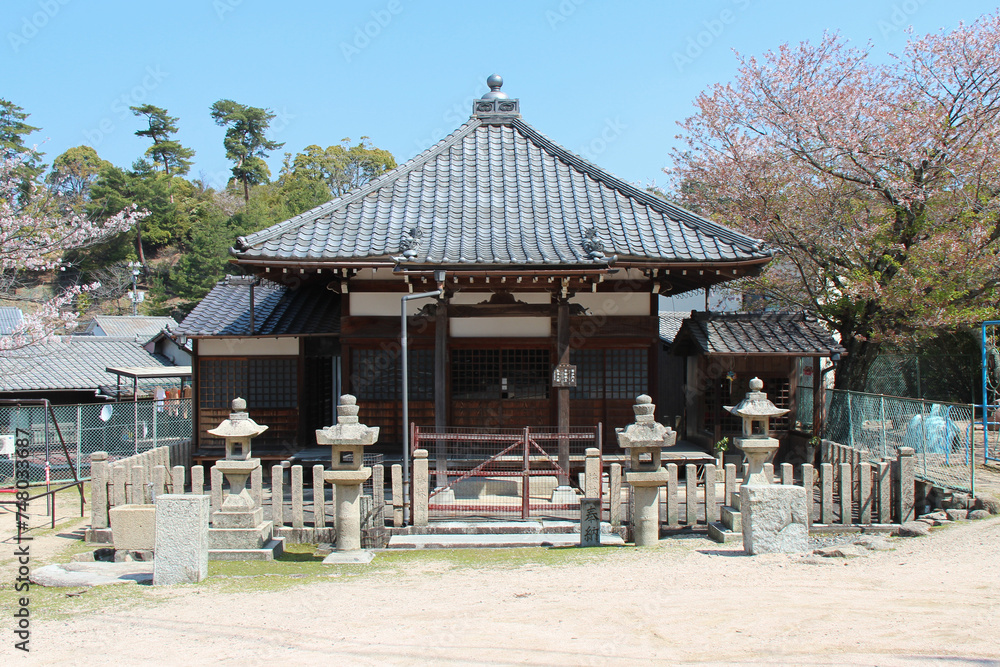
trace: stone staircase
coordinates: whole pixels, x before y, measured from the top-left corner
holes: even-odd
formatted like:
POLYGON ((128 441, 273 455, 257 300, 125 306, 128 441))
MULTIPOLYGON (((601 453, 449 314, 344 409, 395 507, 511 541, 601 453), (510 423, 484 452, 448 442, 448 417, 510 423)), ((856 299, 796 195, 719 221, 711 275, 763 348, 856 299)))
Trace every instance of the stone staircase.
POLYGON ((743 537, 740 508, 740 494, 735 492, 732 496, 732 506, 727 505, 721 508, 720 521, 709 524, 708 533, 709 538, 718 543, 742 542, 743 537))

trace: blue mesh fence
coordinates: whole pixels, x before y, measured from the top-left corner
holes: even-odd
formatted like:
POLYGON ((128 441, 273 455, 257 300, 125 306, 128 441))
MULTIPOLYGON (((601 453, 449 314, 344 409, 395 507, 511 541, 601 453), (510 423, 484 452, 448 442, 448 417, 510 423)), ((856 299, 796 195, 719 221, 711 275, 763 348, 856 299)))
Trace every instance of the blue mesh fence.
POLYGON ((972 490, 975 460, 985 457, 984 448, 995 447, 997 432, 983 431, 981 414, 974 405, 939 402, 839 390, 829 390, 830 399, 826 427, 826 438, 857 449, 873 461, 894 459, 900 447, 912 447, 917 457, 917 477, 941 486, 966 491, 972 490))

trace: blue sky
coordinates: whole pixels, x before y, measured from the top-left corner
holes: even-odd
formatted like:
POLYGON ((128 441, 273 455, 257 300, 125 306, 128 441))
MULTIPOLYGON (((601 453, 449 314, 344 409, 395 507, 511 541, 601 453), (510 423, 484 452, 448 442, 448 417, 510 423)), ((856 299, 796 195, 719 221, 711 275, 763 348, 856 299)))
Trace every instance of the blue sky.
POLYGON ((997 10, 994 2, 917 0, 821 3, 753 0, 606 3, 590 0, 486 3, 385 0, 345 2, 266 2, 262 0, 181 0, 169 3, 66 0, 4 0, 1 7, 0 96, 22 106, 41 130, 30 137, 51 159, 70 147, 90 143, 104 158, 124 167, 143 154, 148 143, 132 133, 143 125, 126 107, 148 101, 179 117, 179 141, 198 152, 190 175, 223 185, 230 169, 222 148, 223 129, 211 122, 209 106, 223 97, 277 112, 271 137, 286 144, 268 160, 276 175, 283 152, 298 152, 310 144, 328 145, 365 135, 403 162, 459 126, 469 116, 472 99, 486 92, 485 78, 495 71, 505 78, 504 92, 520 99, 523 118, 557 142, 588 157, 631 183, 663 182, 679 121, 692 113, 694 97, 711 84, 731 80, 737 66, 733 50, 757 55, 782 43, 818 39, 825 30, 839 31, 859 47, 871 42, 877 58, 902 49, 908 24, 919 33, 934 32, 997 10))

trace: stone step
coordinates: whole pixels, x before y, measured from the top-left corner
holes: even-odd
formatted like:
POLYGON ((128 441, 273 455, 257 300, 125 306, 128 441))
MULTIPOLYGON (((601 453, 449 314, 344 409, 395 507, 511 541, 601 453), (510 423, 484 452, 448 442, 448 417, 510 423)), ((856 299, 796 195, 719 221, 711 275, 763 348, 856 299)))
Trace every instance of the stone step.
MULTIPOLYGON (((387 545, 387 549, 440 549, 485 548, 539 547, 559 547, 578 546, 580 541, 580 533, 549 533, 527 534, 509 533, 507 534, 447 534, 415 535, 393 535, 387 545)), ((617 534, 601 534, 601 546, 624 546, 624 540, 617 534)))
MULTIPOLYGON (((399 535, 517 535, 579 533, 580 527, 579 520, 531 520, 527 521, 434 521, 425 526, 412 526, 401 529, 393 529, 393 533, 399 535)), ((602 533, 611 533, 610 525, 602 522, 602 533)))
POLYGON ((741 533, 742 529, 741 512, 730 506, 723 506, 721 509, 721 523, 729 530, 741 533))
POLYGON ((722 544, 734 542, 742 542, 742 532, 734 531, 726 527, 720 522, 714 522, 708 525, 708 537, 714 541, 722 544))
POLYGON ((208 560, 243 560, 270 561, 283 554, 284 550, 284 538, 279 537, 271 539, 262 549, 209 549, 208 556, 208 560))

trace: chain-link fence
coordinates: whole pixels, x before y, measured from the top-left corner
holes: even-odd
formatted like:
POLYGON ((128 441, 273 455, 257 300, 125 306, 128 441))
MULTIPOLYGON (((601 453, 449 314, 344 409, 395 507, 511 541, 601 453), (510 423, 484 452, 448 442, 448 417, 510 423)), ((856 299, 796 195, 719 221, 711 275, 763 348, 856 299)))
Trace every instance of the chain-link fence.
POLYGON ((900 447, 912 447, 916 455, 916 473, 919 478, 947 488, 970 491, 974 483, 975 449, 984 447, 981 421, 977 423, 975 405, 946 403, 840 390, 831 390, 826 427, 826 438, 866 453, 870 461, 894 459, 900 447))
MULTIPOLYGON (((106 451, 112 461, 160 446, 192 438, 192 421, 191 398, 179 398, 96 404, 55 405, 50 407, 43 405, 0 404, 0 436, 9 435, 18 440, 28 440, 29 481, 35 482, 72 480, 71 462, 80 479, 89 477, 90 454, 95 451, 106 451)), ((0 456, 0 486, 9 486, 13 476, 14 453, 0 456)))
POLYGON ((954 403, 977 402, 980 367, 980 360, 976 355, 886 354, 877 356, 868 371, 865 392, 893 396, 902 396, 954 403))

